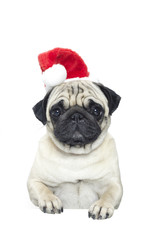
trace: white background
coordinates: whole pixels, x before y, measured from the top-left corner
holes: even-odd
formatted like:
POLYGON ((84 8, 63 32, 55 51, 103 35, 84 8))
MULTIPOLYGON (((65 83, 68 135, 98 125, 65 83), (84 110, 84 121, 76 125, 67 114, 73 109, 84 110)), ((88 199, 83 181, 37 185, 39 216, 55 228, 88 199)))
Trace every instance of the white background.
POLYGON ((160 196, 159 192, 160 186, 160 148, 159 144, 160 128, 160 84, 160 8, 159 1, 137 0, 131 1, 127 0, 115 1, 63 0, 27 1, 19 0, 9 1, 0 2, 0 79, 1 84, 0 97, 0 110, 1 114, 0 121, 0 158, 1 163, 0 184, 0 199, 1 239, 93 239, 125 239, 160 239, 159 225, 160 211, 160 196), (98 76, 101 82, 121 95, 122 99, 119 107, 112 117, 112 124, 109 130, 116 140, 119 157, 121 173, 124 190, 124 195, 119 209, 115 211, 114 215, 111 219, 100 221, 88 219, 86 210, 66 210, 60 215, 52 215, 44 214, 30 202, 26 186, 27 178, 33 162, 39 138, 44 134, 45 128, 37 121, 32 112, 33 105, 43 98, 45 92, 41 79, 41 73, 37 59, 37 54, 54 48, 55 47, 63 47, 70 48, 80 54, 88 66, 89 70, 93 75, 98 76))

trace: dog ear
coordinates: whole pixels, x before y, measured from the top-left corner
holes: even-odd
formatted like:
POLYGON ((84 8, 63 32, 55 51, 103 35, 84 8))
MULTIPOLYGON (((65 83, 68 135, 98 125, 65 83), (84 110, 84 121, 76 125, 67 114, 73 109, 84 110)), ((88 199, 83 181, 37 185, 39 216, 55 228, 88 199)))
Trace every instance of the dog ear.
POLYGON ((47 121, 46 116, 46 111, 48 99, 52 90, 50 91, 45 95, 44 99, 43 99, 40 101, 32 108, 35 115, 37 119, 43 123, 43 125, 45 125, 47 121))
POLYGON ((101 90, 107 99, 108 100, 109 114, 109 115, 113 115, 111 114, 117 109, 121 99, 121 97, 112 90, 108 88, 103 85, 98 83, 99 84, 96 84, 101 90))

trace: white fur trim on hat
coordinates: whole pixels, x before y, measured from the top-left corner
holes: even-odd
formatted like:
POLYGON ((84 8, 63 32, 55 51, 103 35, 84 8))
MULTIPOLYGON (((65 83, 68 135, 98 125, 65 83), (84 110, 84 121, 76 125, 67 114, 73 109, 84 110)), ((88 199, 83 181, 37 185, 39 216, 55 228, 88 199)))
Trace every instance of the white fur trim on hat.
POLYGON ((67 72, 64 66, 60 64, 55 64, 44 72, 43 73, 42 75, 44 84, 45 84, 46 90, 47 91, 54 86, 58 85, 65 81, 67 77, 67 72))

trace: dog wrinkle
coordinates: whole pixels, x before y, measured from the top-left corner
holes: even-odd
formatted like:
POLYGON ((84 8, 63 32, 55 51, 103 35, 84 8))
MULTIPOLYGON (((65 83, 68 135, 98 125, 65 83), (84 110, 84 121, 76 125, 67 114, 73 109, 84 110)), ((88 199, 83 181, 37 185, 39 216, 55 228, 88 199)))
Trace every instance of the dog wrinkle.
POLYGON ((76 103, 77 105, 77 98, 79 94, 79 84, 75 87, 77 88, 77 92, 75 97, 76 103))
POLYGON ((78 84, 79 90, 79 94, 77 96, 77 105, 82 106, 80 107, 84 107, 84 90, 81 90, 83 89, 79 87, 79 86, 78 84))
POLYGON ((80 84, 78 84, 78 89, 79 93, 83 93, 84 91, 84 89, 80 87, 80 84))
POLYGON ((73 84, 69 86, 70 90, 68 93, 69 96, 68 96, 70 103, 70 107, 71 107, 77 104, 77 105, 82 106, 84 106, 84 102, 83 104, 84 100, 86 94, 86 97, 88 93, 88 89, 85 88, 85 84, 83 87, 83 84, 79 83, 71 83, 73 84))
POLYGON ((75 87, 71 86, 72 92, 72 96, 74 93, 74 88, 75 87))
POLYGON ((81 84, 85 87, 83 88, 88 90, 88 93, 92 93, 90 94, 93 95, 97 100, 98 98, 98 97, 96 93, 92 87, 90 86, 91 85, 86 82, 85 83, 85 84, 81 82, 81 84))

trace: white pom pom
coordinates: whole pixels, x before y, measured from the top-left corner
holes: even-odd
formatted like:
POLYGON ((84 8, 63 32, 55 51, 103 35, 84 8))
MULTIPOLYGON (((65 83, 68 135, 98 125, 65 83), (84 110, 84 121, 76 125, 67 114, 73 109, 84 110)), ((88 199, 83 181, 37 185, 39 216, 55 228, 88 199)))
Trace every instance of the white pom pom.
POLYGON ((67 75, 67 74, 66 70, 64 66, 59 64, 56 64, 54 65, 50 68, 45 71, 42 76, 43 76, 43 80, 45 85, 46 85, 46 89, 47 91, 54 86, 55 86, 62 83, 66 79, 67 75))

